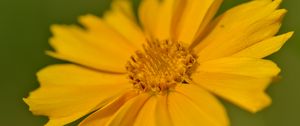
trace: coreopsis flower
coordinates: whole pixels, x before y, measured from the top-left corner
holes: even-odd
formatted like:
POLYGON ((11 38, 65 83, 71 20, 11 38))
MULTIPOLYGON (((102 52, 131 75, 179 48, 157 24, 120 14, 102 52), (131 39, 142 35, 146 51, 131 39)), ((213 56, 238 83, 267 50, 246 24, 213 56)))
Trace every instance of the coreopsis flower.
POLYGON ((34 114, 48 116, 49 120, 46 126, 57 126, 67 124, 88 115, 79 125, 84 126, 99 126, 103 125, 116 126, 207 126, 228 126, 229 122, 226 111, 215 96, 223 98, 244 109, 254 113, 270 105, 271 101, 265 90, 274 78, 279 74, 280 70, 274 62, 263 58, 279 50, 286 41, 292 36, 292 32, 276 35, 281 25, 281 21, 287 10, 277 8, 282 0, 253 0, 235 7, 214 18, 222 0, 142 0, 138 10, 138 21, 135 16, 129 0, 115 0, 112 4, 112 9, 101 18, 92 15, 80 16, 80 23, 84 26, 55 25, 51 27, 53 34, 50 43, 54 50, 47 53, 53 57, 71 62, 66 64, 52 65, 43 69, 37 75, 41 87, 30 93, 29 97, 24 99, 34 114))

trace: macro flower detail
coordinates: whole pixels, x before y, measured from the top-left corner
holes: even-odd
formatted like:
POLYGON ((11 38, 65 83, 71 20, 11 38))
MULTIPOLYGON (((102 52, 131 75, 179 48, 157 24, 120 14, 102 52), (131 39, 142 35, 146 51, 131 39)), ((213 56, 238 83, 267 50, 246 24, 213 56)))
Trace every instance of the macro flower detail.
POLYGON ((180 43, 165 41, 161 42, 157 41, 152 41, 147 44, 149 46, 145 46, 144 52, 137 52, 136 56, 132 57, 127 67, 128 73, 133 85, 140 91, 145 92, 149 92, 158 93, 166 91, 168 92, 171 88, 173 88, 178 84, 183 83, 187 83, 187 80, 189 80, 192 68, 195 66, 195 58, 188 49, 185 49, 180 43))
POLYGON ((282 0, 253 0, 230 9, 219 16, 214 17, 223 0, 141 0, 138 10, 138 20, 135 15, 130 0, 114 0, 109 11, 104 14, 102 18, 91 15, 81 16, 79 21, 84 28, 74 25, 54 25, 50 28, 54 35, 50 40, 50 44, 55 50, 46 52, 51 56, 71 63, 51 65, 36 73, 41 86, 23 100, 29 105, 31 111, 36 115, 49 116, 48 126, 58 126, 68 124, 86 116, 79 126, 99 126, 103 125, 118 126, 229 126, 230 123, 225 109, 215 96, 222 98, 250 112, 254 113, 270 105, 272 99, 264 92, 274 77, 278 76, 280 70, 276 64, 264 58, 278 51, 291 36, 293 32, 277 35, 281 25, 281 21, 286 12, 286 9, 278 9, 282 0))

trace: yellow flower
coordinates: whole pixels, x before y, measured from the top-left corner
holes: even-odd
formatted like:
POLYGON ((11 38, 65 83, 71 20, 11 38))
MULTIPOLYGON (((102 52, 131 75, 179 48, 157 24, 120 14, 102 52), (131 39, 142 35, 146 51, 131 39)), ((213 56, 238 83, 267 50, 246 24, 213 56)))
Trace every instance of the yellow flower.
POLYGON ((277 8, 282 0, 254 0, 230 9, 218 17, 213 18, 223 0, 142 0, 138 12, 141 28, 138 24, 131 7, 130 0, 116 0, 112 5, 112 9, 101 18, 92 15, 80 16, 80 22, 84 27, 60 25, 50 27, 54 35, 50 40, 50 44, 56 50, 47 53, 56 58, 72 62, 73 64, 52 65, 42 70, 37 75, 41 87, 32 92, 28 98, 24 99, 34 114, 49 116, 49 121, 46 126, 56 126, 68 124, 90 113, 79 125, 84 126, 99 126, 103 125, 116 126, 185 126, 228 126, 229 122, 225 109, 215 97, 215 95, 225 99, 244 109, 254 113, 269 105, 271 101, 265 91, 273 77, 277 76, 280 70, 273 62, 263 58, 279 50, 286 41, 292 36, 293 32, 286 33, 281 35, 276 35, 281 25, 281 21, 287 10, 277 8))

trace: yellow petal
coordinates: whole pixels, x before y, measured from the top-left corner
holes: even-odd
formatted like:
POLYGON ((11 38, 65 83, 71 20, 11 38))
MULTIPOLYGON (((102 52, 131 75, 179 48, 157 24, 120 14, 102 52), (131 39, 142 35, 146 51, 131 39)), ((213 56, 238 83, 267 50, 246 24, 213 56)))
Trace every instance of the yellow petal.
POLYGON ((159 126, 173 126, 173 123, 171 119, 170 114, 168 110, 168 104, 169 106, 168 99, 168 95, 162 95, 158 97, 157 96, 157 101, 156 112, 155 110, 156 114, 156 124, 159 126))
POLYGON ((136 96, 138 94, 133 91, 131 91, 126 93, 114 100, 113 101, 102 108, 98 110, 92 114, 90 115, 79 124, 79 126, 101 126, 107 124, 107 123, 109 120, 119 109, 121 107, 129 100, 136 96))
POLYGON ((199 67, 198 67, 196 72, 208 72, 219 73, 232 74, 248 76, 253 77, 273 77, 277 75, 280 71, 276 64, 271 61, 262 59, 251 58, 241 57, 228 57, 219 59, 213 60, 211 60, 206 62, 200 63, 199 67))
POLYGON ((188 46, 198 37, 201 35, 204 29, 209 22, 213 17, 218 9, 223 0, 186 0, 182 1, 181 2, 183 8, 185 8, 180 10, 182 10, 180 18, 177 23, 175 31, 175 40, 181 41, 182 42, 188 46))
POLYGON ((229 120, 227 116, 226 111, 222 104, 211 94, 205 90, 198 86, 193 84, 188 84, 190 85, 181 85, 176 88, 176 91, 181 93, 181 94, 185 96, 193 102, 200 108, 202 112, 202 116, 206 117, 207 119, 212 121, 216 123, 216 125, 225 126, 229 125, 229 120))
POLYGON ((148 34, 148 37, 157 39, 162 40, 170 39, 171 37, 171 31, 172 21, 174 10, 176 0, 165 0, 159 1, 161 0, 142 0, 139 10, 139 14, 142 25, 145 30, 148 34))
POLYGON ((259 58, 263 58, 272 54, 278 51, 284 44, 293 34, 293 32, 289 32, 289 33, 284 34, 267 39, 263 41, 257 43, 249 47, 242 50, 243 51, 238 52, 232 56, 239 57, 248 57, 259 58))
POLYGON ((144 105, 140 111, 135 121, 134 125, 137 126, 173 126, 172 121, 170 117, 170 114, 168 110, 168 95, 166 94, 164 95, 154 95, 151 97, 149 99, 144 105))
POLYGON ((245 4, 240 5, 229 10, 222 15, 217 19, 218 21, 213 29, 209 35, 204 39, 196 46, 195 50, 198 54, 200 60, 205 61, 222 57, 229 56, 255 43, 259 42, 276 34, 280 26, 282 18, 287 11, 283 9, 277 11, 276 9, 282 0, 273 0, 275 1, 267 0, 256 0, 245 4), (248 16, 251 15, 251 18, 248 16))
POLYGON ((157 39, 162 40, 171 39, 171 30, 172 22, 174 11, 175 3, 178 1, 174 0, 163 0, 159 8, 157 15, 156 23, 157 23, 155 27, 156 27, 155 32, 154 30, 154 35, 157 39))
MULTIPOLYGON (((156 121, 156 116, 158 116, 156 112, 156 108, 158 101, 157 97, 155 96, 153 96, 147 100, 143 106, 138 114, 134 123, 134 126, 157 126, 156 121)), ((166 121, 164 120, 159 120, 162 121, 166 121)))
POLYGON ((131 0, 113 0, 111 4, 111 8, 110 12, 111 11, 114 13, 121 13, 125 15, 128 19, 135 21, 136 18, 134 12, 132 2, 131 0))
POLYGON ((42 70, 38 74, 38 79, 41 85, 38 89, 30 93, 29 97, 23 100, 29 105, 30 109, 34 114, 39 115, 43 115, 48 116, 50 120, 47 124, 49 126, 65 125, 66 124, 74 121, 106 104, 109 100, 115 97, 121 93, 129 89, 131 85, 127 83, 126 75, 116 74, 106 74, 98 72, 92 71, 88 69, 73 65, 65 64, 67 65, 56 65, 50 66, 42 70))
MULTIPOLYGON (((80 64, 89 67, 100 70, 115 72, 125 72, 125 66, 127 61, 134 51, 134 49, 124 42, 125 40, 120 38, 118 35, 113 33, 110 28, 104 26, 98 29, 102 32, 102 35, 95 35, 81 29, 81 28, 74 26, 61 26, 55 25, 50 28, 54 34, 54 38, 51 38, 50 43, 56 52, 50 52, 49 54, 55 57, 80 64)), ((86 19, 91 18, 89 15, 86 19)))
POLYGON ((159 6, 160 4, 158 0, 145 0, 141 1, 138 12, 140 20, 144 30, 148 35, 147 37, 155 37, 155 31, 156 27, 157 17, 159 6))
POLYGON ((144 94, 140 94, 136 97, 130 100, 123 105, 111 118, 107 125, 110 126, 131 126, 133 125, 136 118, 139 112, 148 99, 149 99, 150 95, 147 93, 142 93, 144 94))
POLYGON ((191 84, 189 85, 182 85, 176 89, 179 92, 171 92, 168 97, 168 107, 172 121, 174 125, 175 126, 228 126, 228 120, 224 109, 222 105, 218 102, 216 98, 204 90, 191 84))
POLYGON ((197 69, 196 73, 199 72, 205 72, 220 73, 231 74, 247 76, 254 77, 273 77, 277 75, 280 71, 276 64, 271 61, 262 59, 251 58, 241 57, 225 57, 227 58, 223 58, 209 61, 201 63, 197 69))
POLYGON ((142 47, 142 44, 146 43, 146 39, 142 31, 138 25, 134 15, 132 5, 131 6, 132 1, 128 0, 115 0, 112 4, 112 10, 105 13, 104 17, 104 21, 106 21, 110 26, 124 37, 134 46, 139 49, 143 48, 142 47))
POLYGON ((192 76, 193 81, 198 84, 210 91, 230 101, 247 110, 251 112, 256 112, 269 105, 271 101, 264 91, 271 81, 273 77, 277 76, 280 70, 273 62, 267 60, 251 58, 242 58, 229 57, 201 63, 200 64, 196 71, 192 76))
POLYGON ((198 72, 193 75, 193 81, 207 90, 233 103, 237 105, 242 108, 251 112, 256 112, 264 108, 269 105, 270 105, 271 101, 271 100, 265 92, 264 92, 267 86, 269 85, 271 78, 262 77, 262 78, 253 77, 240 75, 221 73, 216 73, 198 72))
POLYGON ((217 21, 212 22, 214 21, 212 20, 214 17, 216 13, 219 9, 219 8, 221 5, 223 1, 224 0, 214 0, 214 1, 207 12, 202 22, 201 23, 200 27, 199 27, 195 36, 196 37, 193 41, 190 46, 190 48, 194 48, 195 46, 199 44, 204 37, 207 36, 212 29, 212 28, 215 24, 213 23, 217 21))

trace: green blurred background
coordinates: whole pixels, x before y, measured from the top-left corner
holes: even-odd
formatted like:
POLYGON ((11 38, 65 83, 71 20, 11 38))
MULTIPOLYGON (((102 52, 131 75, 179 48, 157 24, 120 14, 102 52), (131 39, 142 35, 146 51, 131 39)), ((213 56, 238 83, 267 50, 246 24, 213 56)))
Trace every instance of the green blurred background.
MULTIPOLYGON (((77 23, 78 16, 90 13, 98 15, 102 15, 104 11, 109 8, 111 0, 0 0, 0 90, 0 96, 1 100, 0 107, 0 126, 42 126, 47 120, 47 118, 34 116, 29 112, 27 107, 21 99, 27 96, 29 92, 38 87, 35 74, 38 70, 50 64, 62 62, 45 55, 44 51, 50 48, 47 41, 50 36, 49 27, 52 24, 72 24, 77 23)), ((300 30, 300 18, 299 14, 300 0, 287 0, 283 2, 282 7, 290 10, 286 16, 280 34, 292 30, 297 32, 284 47, 281 51, 273 55, 269 58, 277 62, 282 69, 282 73, 283 79, 271 86, 267 91, 273 99, 273 105, 256 114, 251 114, 224 101, 230 117, 232 126, 300 126, 300 84, 298 79, 300 79, 300 38, 297 31, 300 30)), ((247 0, 225 0, 220 11, 223 11, 233 6, 246 1, 247 0)), ((137 6, 138 0, 135 0, 135 7, 137 6)), ((76 125, 76 122, 72 124, 70 125, 76 125)))

